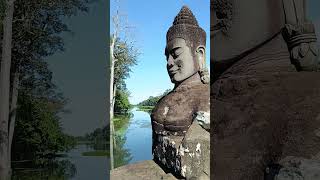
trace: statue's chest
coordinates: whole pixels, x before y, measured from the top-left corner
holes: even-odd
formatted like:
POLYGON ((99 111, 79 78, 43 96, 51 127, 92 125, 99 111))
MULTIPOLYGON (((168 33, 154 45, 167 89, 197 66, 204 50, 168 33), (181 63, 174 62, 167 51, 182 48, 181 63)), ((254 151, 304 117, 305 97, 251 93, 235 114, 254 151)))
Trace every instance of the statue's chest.
POLYGON ((180 93, 174 92, 168 95, 160 100, 154 110, 152 114, 153 114, 153 119, 157 121, 158 122, 170 121, 175 120, 180 120, 185 119, 183 120, 191 119, 195 109, 195 106, 196 102, 194 98, 188 98, 188 94, 185 92, 180 93))

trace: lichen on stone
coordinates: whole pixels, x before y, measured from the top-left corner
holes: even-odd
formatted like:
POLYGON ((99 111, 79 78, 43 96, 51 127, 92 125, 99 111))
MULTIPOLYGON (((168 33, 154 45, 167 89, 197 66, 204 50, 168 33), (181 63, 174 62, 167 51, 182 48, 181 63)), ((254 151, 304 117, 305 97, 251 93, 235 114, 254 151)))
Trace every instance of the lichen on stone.
POLYGON ((185 164, 181 169, 181 174, 184 178, 186 175, 187 168, 185 164))
POLYGON ((210 129, 210 113, 208 112, 203 111, 199 111, 195 114, 195 118, 193 119, 197 120, 198 124, 202 127, 207 130, 210 129))

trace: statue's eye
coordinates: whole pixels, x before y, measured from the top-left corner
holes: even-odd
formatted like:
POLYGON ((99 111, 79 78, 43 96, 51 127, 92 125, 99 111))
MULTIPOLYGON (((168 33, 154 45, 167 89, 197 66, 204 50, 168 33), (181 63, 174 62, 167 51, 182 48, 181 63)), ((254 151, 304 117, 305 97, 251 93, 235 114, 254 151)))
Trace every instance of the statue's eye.
POLYGON ((181 48, 177 48, 175 51, 176 56, 178 56, 182 54, 183 53, 183 49, 181 48))
POLYGON ((177 57, 178 57, 175 52, 172 52, 171 55, 175 60, 177 57))
POLYGON ((179 47, 174 49, 171 51, 171 56, 175 59, 176 58, 183 53, 183 52, 182 48, 179 47))

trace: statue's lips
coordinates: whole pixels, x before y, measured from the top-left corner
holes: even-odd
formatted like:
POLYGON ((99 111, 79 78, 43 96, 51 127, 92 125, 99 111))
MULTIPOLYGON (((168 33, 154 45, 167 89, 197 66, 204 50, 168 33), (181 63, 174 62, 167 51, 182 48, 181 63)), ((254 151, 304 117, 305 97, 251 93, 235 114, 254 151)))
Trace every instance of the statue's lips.
POLYGON ((168 71, 170 75, 174 75, 174 74, 178 73, 179 69, 175 69, 177 70, 170 70, 168 71))

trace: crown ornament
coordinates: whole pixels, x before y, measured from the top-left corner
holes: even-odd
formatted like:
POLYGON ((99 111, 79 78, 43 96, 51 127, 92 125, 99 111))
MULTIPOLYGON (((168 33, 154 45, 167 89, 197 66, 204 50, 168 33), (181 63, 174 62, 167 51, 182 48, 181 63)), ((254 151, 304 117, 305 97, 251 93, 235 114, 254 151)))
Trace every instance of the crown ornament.
POLYGON ((169 29, 166 36, 167 42, 168 42, 175 38, 181 38, 186 40, 192 42, 192 44, 198 44, 205 45, 206 39, 206 34, 204 30, 199 26, 197 21, 191 10, 186 6, 183 6, 180 11, 175 18, 172 25, 169 29))

